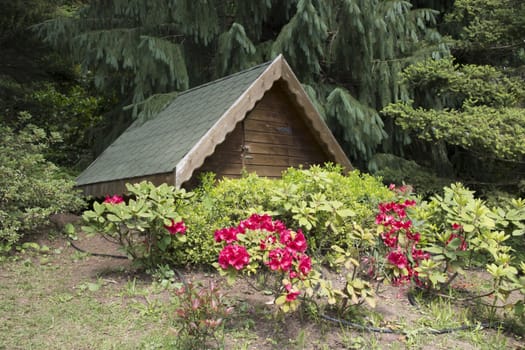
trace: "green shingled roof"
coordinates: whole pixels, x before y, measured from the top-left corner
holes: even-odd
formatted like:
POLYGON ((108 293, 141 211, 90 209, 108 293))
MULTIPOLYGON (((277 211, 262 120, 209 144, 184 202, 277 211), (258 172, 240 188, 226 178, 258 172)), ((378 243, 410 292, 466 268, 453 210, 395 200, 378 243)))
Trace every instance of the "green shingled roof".
POLYGON ((178 95, 157 117, 142 124, 134 123, 97 158, 77 179, 77 185, 84 185, 116 180, 170 172, 174 170, 178 163, 264 71, 272 62, 263 64, 186 91, 178 95))

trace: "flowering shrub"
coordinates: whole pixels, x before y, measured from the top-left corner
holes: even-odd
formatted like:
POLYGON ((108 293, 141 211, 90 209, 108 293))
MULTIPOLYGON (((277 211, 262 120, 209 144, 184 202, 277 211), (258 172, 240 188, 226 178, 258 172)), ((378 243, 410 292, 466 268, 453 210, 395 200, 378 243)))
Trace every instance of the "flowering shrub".
MULTIPOLYGON (((498 302, 506 304, 511 291, 520 291, 524 299, 505 306, 514 309, 515 315, 522 318, 525 314, 525 279, 519 277, 519 270, 524 271, 525 263, 520 265, 512 255, 512 248, 504 243, 512 235, 518 236, 523 234, 523 221, 525 217, 525 201, 514 199, 507 208, 488 208, 485 202, 473 196, 473 192, 458 184, 454 184, 449 187, 445 187, 443 196, 435 195, 430 202, 422 202, 416 208, 414 200, 406 200, 381 204, 376 220, 383 231, 381 235, 383 243, 389 249, 385 259, 393 271, 395 283, 414 281, 416 285, 431 289, 443 290, 449 287, 454 279, 460 274, 465 274, 464 269, 474 266, 484 266, 487 272, 493 278, 491 291, 482 295, 471 297, 471 300, 489 295, 494 296, 489 315, 494 318, 498 302), (408 213, 418 224, 418 232, 414 233, 412 223, 408 218, 408 213)), ((407 194, 398 192, 399 197, 407 194)))
POLYGON ((377 178, 354 171, 344 175, 341 168, 327 164, 323 167, 313 166, 308 169, 289 169, 283 174, 280 186, 276 187, 272 194, 269 210, 279 214, 279 218, 290 226, 300 228, 308 232, 309 253, 322 263, 332 264, 334 260, 331 247, 335 245, 346 248, 353 245, 353 241, 349 237, 355 223, 363 227, 369 227, 373 222, 373 217, 378 203, 390 200, 395 196, 377 178))
POLYGON ((365 228, 371 227, 378 202, 391 200, 395 196, 377 178, 354 171, 345 174, 340 167, 327 165, 323 167, 311 167, 307 170, 291 168, 285 171, 280 179, 270 179, 259 177, 254 173, 246 174, 241 179, 216 179, 210 174, 203 176, 201 186, 195 189, 187 210, 181 213, 192 232, 184 246, 177 254, 176 260, 186 264, 210 264, 216 261, 220 246, 208 237, 219 228, 234 226, 253 213, 270 213, 283 222, 287 227, 300 228, 307 233, 308 249, 309 256, 321 262, 330 264, 333 260, 331 246, 337 244, 345 249, 354 242, 347 236, 353 229, 353 222, 365 228))
POLYGON ((379 204, 379 213, 376 217, 376 224, 381 225, 384 231, 380 234, 384 245, 389 249, 386 257, 388 265, 391 269, 393 276, 392 281, 396 285, 412 281, 421 286, 425 283, 419 278, 417 268, 421 262, 430 258, 430 254, 425 252, 418 247, 421 237, 420 233, 412 231, 412 221, 407 218, 406 208, 415 206, 417 202, 408 199, 402 202, 392 202, 379 204))
POLYGON ((173 186, 163 185, 156 187, 151 182, 143 182, 132 185, 128 184, 127 188, 132 198, 126 203, 123 198, 117 195, 107 196, 102 203, 94 202, 92 211, 84 212, 83 218, 87 225, 83 227, 84 232, 101 234, 108 239, 120 244, 127 255, 138 263, 146 267, 151 268, 166 262, 178 263, 173 261, 174 253, 186 239, 185 235, 187 228, 179 213, 185 205, 188 194, 182 190, 176 190, 173 186))
POLYGON ((263 269, 278 275, 280 281, 275 288, 275 295, 279 295, 274 302, 285 312, 295 310, 299 304, 297 298, 301 295, 303 287, 309 286, 307 280, 312 269, 312 262, 310 257, 305 253, 308 247, 305 236, 301 230, 294 231, 290 230, 279 220, 274 220, 268 215, 253 214, 247 219, 242 221, 235 227, 229 227, 216 230, 214 234, 215 241, 224 245, 219 254, 218 261, 215 265, 221 274, 227 276, 229 281, 233 282, 238 273, 252 274, 263 269))

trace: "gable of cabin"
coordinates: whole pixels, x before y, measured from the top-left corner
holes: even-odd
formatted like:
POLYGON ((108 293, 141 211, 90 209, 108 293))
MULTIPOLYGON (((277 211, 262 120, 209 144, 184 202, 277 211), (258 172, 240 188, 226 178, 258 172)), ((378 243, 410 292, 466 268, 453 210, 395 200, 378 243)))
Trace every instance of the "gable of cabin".
POLYGON ((193 174, 192 178, 184 187, 191 187, 198 183, 199 176, 204 172, 214 172, 219 180, 221 177, 238 178, 242 175, 243 169, 249 173, 254 172, 258 175, 270 178, 279 178, 283 171, 291 167, 306 167, 316 164, 322 164, 334 160, 321 146, 316 135, 307 124, 300 108, 289 94, 285 85, 282 81, 278 81, 272 87, 254 107, 226 138, 224 142, 217 146, 213 154, 206 158, 203 165, 193 174))

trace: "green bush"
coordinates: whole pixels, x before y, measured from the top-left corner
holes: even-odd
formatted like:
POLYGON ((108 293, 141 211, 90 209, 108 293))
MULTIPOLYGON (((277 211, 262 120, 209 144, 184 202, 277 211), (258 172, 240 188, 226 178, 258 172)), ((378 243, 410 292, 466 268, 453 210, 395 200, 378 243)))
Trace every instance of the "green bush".
POLYGON ((181 203, 163 202, 161 212, 159 202, 151 197, 152 192, 173 197, 172 189, 163 188, 146 185, 148 191, 136 191, 136 187, 128 187, 134 199, 125 205, 112 206, 97 203, 94 211, 87 212, 84 217, 94 231, 113 236, 133 258, 145 258, 143 254, 137 251, 136 238, 144 239, 152 229, 157 228, 159 239, 167 239, 163 221, 169 218, 166 214, 171 205, 171 214, 176 215, 177 220, 183 219, 188 229, 182 244, 175 240, 162 250, 148 252, 149 263, 198 264, 209 265, 216 261, 220 247, 214 240, 214 232, 220 228, 232 226, 254 213, 269 214, 282 221, 289 227, 296 227, 303 230, 310 246, 310 253, 323 262, 334 261, 331 245, 354 251, 357 245, 360 253, 371 245, 363 245, 356 237, 368 234, 366 228, 373 226, 377 204, 395 197, 377 178, 354 171, 344 176, 340 167, 328 166, 305 169, 288 169, 281 179, 272 180, 248 173, 240 179, 224 179, 217 182, 212 174, 204 176, 201 186, 181 203), (129 206, 136 201, 142 203, 135 213, 129 206), (136 226, 130 229, 129 222, 136 226))
POLYGON ((379 179, 369 175, 354 171, 344 175, 340 167, 328 165, 324 167, 314 166, 307 170, 291 168, 284 173, 282 179, 273 194, 271 210, 280 213, 277 217, 293 227, 300 227, 307 232, 308 242, 314 255, 318 257, 324 256, 332 251, 331 246, 336 245, 347 250, 355 244, 353 234, 356 225, 363 227, 371 227, 379 203, 392 199, 395 195, 385 187, 379 179))
POLYGON ((214 262, 219 250, 213 239, 214 230, 232 225, 254 213, 262 214, 267 213, 284 222, 287 226, 301 228, 305 232, 312 254, 323 259, 333 243, 345 249, 353 245, 355 224, 369 228, 373 222, 378 203, 393 198, 394 194, 384 186, 379 179, 354 171, 344 176, 340 167, 327 166, 325 167, 313 167, 307 170, 291 168, 284 172, 282 179, 270 180, 250 173, 239 179, 224 179, 215 183, 213 176, 206 177, 187 208, 187 213, 181 214, 192 231, 181 251, 177 252, 179 262, 206 264, 214 262))
POLYGON ((178 264, 177 254, 186 240, 186 226, 181 215, 181 208, 187 205, 187 199, 192 195, 174 187, 163 184, 157 187, 150 182, 145 181, 137 184, 126 184, 130 198, 126 203, 123 198, 117 195, 107 196, 103 203, 94 202, 93 210, 84 212, 83 219, 87 225, 83 227, 84 232, 101 234, 108 240, 120 244, 125 253, 139 265, 148 268, 154 268, 158 265, 168 262, 178 264))
POLYGON ((278 182, 259 177, 254 174, 246 174, 242 179, 224 179, 216 182, 213 174, 207 174, 202 180, 202 185, 195 190, 195 195, 190 200, 185 212, 181 214, 185 219, 187 224, 191 229, 191 234, 188 234, 187 241, 182 249, 176 253, 176 260, 185 264, 210 264, 216 261, 220 248, 214 241, 213 237, 215 230, 228 226, 232 226, 252 213, 263 213, 268 211, 270 196, 278 182))
POLYGON ((58 212, 79 210, 84 203, 73 189, 74 182, 58 168, 44 158, 43 153, 54 139, 54 135, 48 135, 41 129, 30 125, 19 132, 15 132, 6 126, 0 125, 0 253, 9 251, 26 233, 33 232, 48 222, 50 215, 58 212))

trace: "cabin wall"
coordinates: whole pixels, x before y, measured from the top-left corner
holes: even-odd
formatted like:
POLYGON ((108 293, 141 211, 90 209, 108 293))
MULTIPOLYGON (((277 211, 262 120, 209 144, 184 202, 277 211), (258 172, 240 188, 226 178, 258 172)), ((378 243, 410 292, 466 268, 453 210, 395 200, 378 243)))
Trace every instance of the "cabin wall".
POLYGON ((282 172, 290 167, 308 166, 315 164, 322 164, 328 161, 333 161, 320 147, 318 142, 300 115, 300 111, 292 101, 281 84, 277 82, 256 105, 252 111, 248 114, 244 122, 244 151, 243 156, 245 169, 249 172, 256 172, 259 176, 274 177, 280 177, 282 172))
POLYGON ((86 196, 92 196, 96 198, 101 198, 107 195, 120 194, 124 194, 127 192, 126 183, 138 183, 144 181, 149 181, 157 186, 166 183, 170 185, 175 185, 175 180, 174 171, 169 173, 157 174, 148 176, 131 178, 112 181, 79 186, 79 187, 86 196))
POLYGON ((243 166, 242 161, 243 129, 242 121, 235 128, 231 133, 227 135, 225 141, 216 147, 214 153, 207 158, 202 166, 194 174, 191 179, 198 177, 198 173, 207 172, 213 172, 217 174, 218 178, 225 177, 238 177, 241 175, 243 166))
POLYGON ((217 146, 214 153, 206 159, 204 163, 194 174, 191 180, 183 186, 189 189, 197 184, 199 176, 202 172, 216 172, 218 180, 223 177, 234 178, 240 177, 244 168, 248 172, 255 172, 260 176, 272 178, 279 178, 283 171, 291 167, 307 166, 315 164, 322 164, 328 161, 333 161, 320 147, 317 140, 300 116, 298 108, 292 101, 279 82, 274 85, 247 115, 243 122, 238 123, 234 130, 228 135, 223 143, 217 146))

